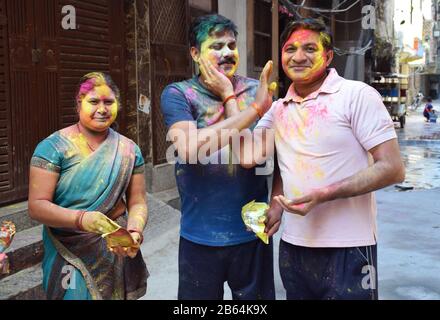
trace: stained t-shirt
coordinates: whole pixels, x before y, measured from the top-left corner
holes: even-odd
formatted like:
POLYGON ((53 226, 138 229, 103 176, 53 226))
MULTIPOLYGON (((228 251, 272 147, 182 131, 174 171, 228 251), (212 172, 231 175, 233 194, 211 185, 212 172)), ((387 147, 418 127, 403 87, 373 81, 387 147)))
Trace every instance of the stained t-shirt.
MULTIPOLYGON (((183 238, 199 244, 215 246, 225 246, 243 243, 257 239, 252 232, 247 231, 241 217, 241 209, 247 203, 253 200, 266 203, 268 190, 265 176, 255 174, 255 169, 246 169, 237 164, 185 164, 177 162, 175 168, 176 180, 181 200, 181 228, 180 233, 183 238)), ((201 85, 197 76, 191 79, 169 85, 163 91, 161 99, 161 108, 167 128, 180 121, 193 121, 198 128, 205 128, 224 119, 224 108, 220 99, 201 85)), ((258 84, 257 80, 238 76, 234 76, 232 81, 240 110, 244 109, 254 100, 258 84)), ((229 159, 230 148, 227 146, 221 150, 211 155, 209 159, 229 159)))

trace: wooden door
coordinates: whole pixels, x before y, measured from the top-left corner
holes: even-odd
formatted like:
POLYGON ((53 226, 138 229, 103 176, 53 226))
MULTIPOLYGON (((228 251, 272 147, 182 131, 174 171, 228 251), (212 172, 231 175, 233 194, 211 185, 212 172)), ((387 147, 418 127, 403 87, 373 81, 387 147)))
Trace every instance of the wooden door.
POLYGON ((110 73, 123 94, 125 88, 124 67, 124 20, 123 1, 117 0, 0 0, 0 205, 27 199, 29 163, 33 152, 38 142, 57 130, 77 122, 77 116, 74 97, 77 84, 81 76, 91 71, 101 71, 110 73), (63 17, 62 8, 67 5, 74 7, 76 18, 74 29, 63 29, 61 22, 63 17))

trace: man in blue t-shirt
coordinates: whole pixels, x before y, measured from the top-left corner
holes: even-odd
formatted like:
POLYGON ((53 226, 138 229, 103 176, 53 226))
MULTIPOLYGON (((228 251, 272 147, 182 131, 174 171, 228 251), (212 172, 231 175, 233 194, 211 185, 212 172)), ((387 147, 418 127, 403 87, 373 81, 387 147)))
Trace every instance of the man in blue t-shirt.
POLYGON ((231 133, 227 129, 243 129, 254 126, 256 121, 271 106, 272 92, 268 90, 267 82, 271 71, 271 62, 265 68, 259 81, 235 75, 239 60, 236 40, 237 30, 233 22, 220 15, 208 15, 196 18, 190 29, 190 53, 201 72, 191 79, 169 85, 164 90, 161 97, 161 108, 170 138, 179 155, 175 168, 176 180, 181 199, 181 223, 179 251, 179 280, 178 299, 223 299, 224 282, 228 282, 234 299, 274 299, 273 258, 272 240, 268 246, 246 229, 241 217, 241 208, 250 201, 267 202, 268 193, 265 175, 256 175, 255 169, 247 169, 230 161, 234 158, 228 139, 224 136, 231 133))

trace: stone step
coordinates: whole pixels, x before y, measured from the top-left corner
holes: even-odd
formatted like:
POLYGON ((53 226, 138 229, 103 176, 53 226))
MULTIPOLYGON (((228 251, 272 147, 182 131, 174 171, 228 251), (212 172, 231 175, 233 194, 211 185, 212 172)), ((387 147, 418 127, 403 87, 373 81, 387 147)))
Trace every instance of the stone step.
POLYGON ((179 194, 177 188, 174 188, 159 192, 157 192, 152 194, 156 199, 160 200, 174 208, 178 210, 182 209, 181 208, 181 203, 179 194))
POLYGON ((10 264, 10 273, 5 275, 0 275, 0 279, 4 278, 25 269, 37 264, 42 261, 43 255, 42 232, 42 225, 40 225, 35 227, 17 232, 10 246, 6 251, 10 264))
POLYGON ((28 202, 26 201, 2 207, 0 209, 0 223, 3 221, 11 221, 15 224, 17 232, 39 225, 39 222, 31 219, 28 214, 28 202))
POLYGON ((45 294, 42 287, 42 272, 41 263, 20 271, 5 278, 0 281, 0 300, 45 300, 46 298, 45 294))

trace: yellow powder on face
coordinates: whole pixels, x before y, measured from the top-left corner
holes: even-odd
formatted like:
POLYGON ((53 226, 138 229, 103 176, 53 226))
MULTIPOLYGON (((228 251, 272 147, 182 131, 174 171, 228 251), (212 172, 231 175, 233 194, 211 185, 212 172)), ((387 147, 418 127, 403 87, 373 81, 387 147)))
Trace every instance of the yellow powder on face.
MULTIPOLYGON (((218 37, 209 36, 201 45, 200 53, 201 57, 205 58, 211 62, 215 68, 222 72, 218 65, 222 58, 223 50, 229 50, 229 48, 223 48, 220 50, 216 50, 210 47, 214 42, 219 41, 218 37)), ((235 65, 225 74, 228 77, 232 77, 236 73, 239 63, 239 55, 237 47, 233 50, 231 50, 235 61, 235 65)))
POLYGON ((98 109, 103 107, 103 100, 108 99, 114 100, 110 106, 105 106, 109 109, 110 116, 109 120, 99 126, 109 127, 115 120, 117 116, 118 110, 118 103, 111 88, 107 85, 104 84, 94 87, 94 89, 88 92, 81 101, 81 108, 80 112, 83 114, 82 119, 88 127, 93 127, 93 116, 98 109), (99 105, 95 105, 89 102, 90 98, 95 98, 100 100, 99 105))
MULTIPOLYGON (((313 31, 309 30, 300 30, 293 32, 290 38, 286 43, 285 46, 289 45, 289 43, 293 43, 296 48, 299 48, 305 44, 309 42, 316 43, 317 47, 317 50, 314 54, 313 65, 309 68, 300 73, 303 80, 308 80, 312 79, 321 74, 326 67, 327 58, 325 49, 323 45, 323 40, 329 44, 330 40, 329 36, 321 32, 319 35, 313 31)), ((289 76, 298 79, 299 73, 294 72, 290 69, 286 70, 289 76)), ((283 50, 283 55, 287 54, 283 50)))
POLYGON ((95 94, 102 99, 108 98, 107 99, 113 98, 114 100, 113 104, 111 105, 109 109, 111 114, 111 120, 109 121, 113 122, 116 119, 118 110, 118 104, 113 92, 109 86, 105 85, 100 85, 102 86, 95 87, 95 94))
POLYGON ((321 42, 319 42, 318 46, 318 50, 315 54, 315 59, 316 59, 311 69, 308 73, 307 78, 311 78, 322 72, 323 67, 325 67, 325 62, 326 62, 324 58, 325 57, 324 48, 321 42))

